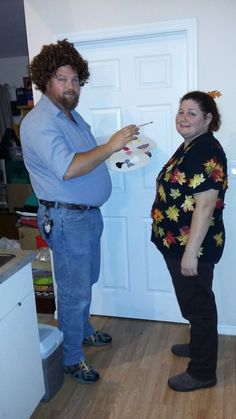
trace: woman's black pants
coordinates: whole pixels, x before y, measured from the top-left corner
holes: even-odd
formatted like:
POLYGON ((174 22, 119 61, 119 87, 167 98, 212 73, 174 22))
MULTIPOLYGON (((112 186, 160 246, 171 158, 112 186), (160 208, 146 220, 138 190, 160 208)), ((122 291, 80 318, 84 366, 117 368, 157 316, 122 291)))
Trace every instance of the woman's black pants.
POLYGON ((215 264, 202 262, 198 262, 198 276, 185 276, 181 275, 180 259, 164 258, 171 276, 182 315, 191 324, 190 333, 190 361, 187 368, 187 372, 195 378, 202 381, 216 378, 217 357, 218 345, 217 320, 217 311, 214 294, 212 290, 213 273, 215 264))

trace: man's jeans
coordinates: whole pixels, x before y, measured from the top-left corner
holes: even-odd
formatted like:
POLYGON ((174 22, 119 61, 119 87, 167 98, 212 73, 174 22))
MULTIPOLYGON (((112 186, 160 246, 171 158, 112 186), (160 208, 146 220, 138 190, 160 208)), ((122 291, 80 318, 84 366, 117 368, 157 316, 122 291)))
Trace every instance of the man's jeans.
POLYGON ((46 239, 45 234, 42 227, 46 208, 40 204, 38 214, 38 222, 40 231, 43 238, 47 240, 48 245, 53 250, 53 254, 55 277, 57 285, 58 319, 59 327, 62 331, 64 335, 64 341, 63 345, 64 355, 64 365, 73 365, 85 359, 82 346, 82 342, 84 338, 95 332, 89 321, 89 312, 91 301, 91 297, 92 285, 98 280, 100 269, 100 240, 103 229, 103 222, 101 213, 99 209, 94 209, 82 211, 74 210, 50 208, 47 212, 48 216, 53 220, 53 225, 49 238, 46 239))

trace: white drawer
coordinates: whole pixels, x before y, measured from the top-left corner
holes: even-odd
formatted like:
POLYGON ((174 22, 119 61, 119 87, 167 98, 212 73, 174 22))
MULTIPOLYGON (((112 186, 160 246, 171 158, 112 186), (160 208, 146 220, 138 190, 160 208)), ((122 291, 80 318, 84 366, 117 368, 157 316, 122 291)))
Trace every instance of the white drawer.
POLYGON ((0 284, 0 320, 7 315, 10 310, 23 300, 25 296, 26 296, 33 291, 33 284, 31 262, 18 271, 5 281, 0 284))

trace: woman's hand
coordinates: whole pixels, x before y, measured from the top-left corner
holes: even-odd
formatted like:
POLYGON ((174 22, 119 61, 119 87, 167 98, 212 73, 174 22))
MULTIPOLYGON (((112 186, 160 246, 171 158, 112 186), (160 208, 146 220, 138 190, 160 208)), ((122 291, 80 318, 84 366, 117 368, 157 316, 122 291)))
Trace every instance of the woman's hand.
POLYGON ((181 262, 181 271, 182 275, 187 276, 193 276, 198 275, 198 270, 197 272, 198 264, 198 258, 193 255, 191 255, 186 252, 183 255, 181 262))

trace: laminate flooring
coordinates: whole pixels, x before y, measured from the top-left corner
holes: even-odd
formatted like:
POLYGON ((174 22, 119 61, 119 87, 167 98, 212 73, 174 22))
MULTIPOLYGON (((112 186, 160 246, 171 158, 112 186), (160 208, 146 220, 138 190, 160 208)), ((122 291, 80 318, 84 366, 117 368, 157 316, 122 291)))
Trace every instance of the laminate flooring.
MULTIPOLYGON (((64 385, 48 403, 40 403, 30 419, 236 419, 236 336, 219 336, 218 384, 212 388, 186 393, 178 393, 168 388, 167 382, 169 377, 184 371, 189 359, 179 358, 171 353, 170 348, 173 343, 188 342, 189 325, 150 321, 97 316, 93 316, 92 321, 96 328, 104 330, 113 336, 112 346, 100 348, 85 348, 87 360, 98 369, 101 377, 97 383, 89 385, 78 384, 65 374, 64 385)), ((39 321, 50 324, 57 325, 51 315, 39 315, 39 321)))

